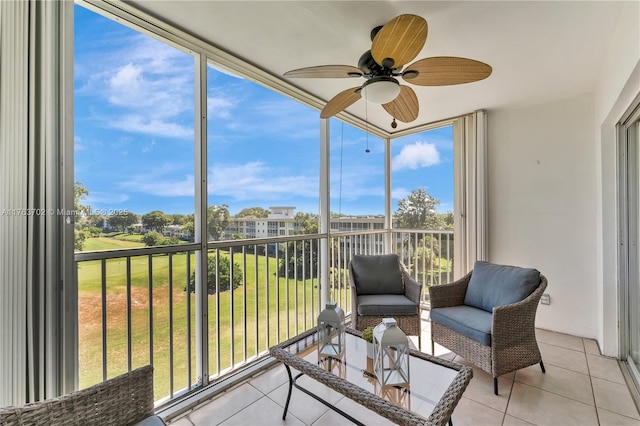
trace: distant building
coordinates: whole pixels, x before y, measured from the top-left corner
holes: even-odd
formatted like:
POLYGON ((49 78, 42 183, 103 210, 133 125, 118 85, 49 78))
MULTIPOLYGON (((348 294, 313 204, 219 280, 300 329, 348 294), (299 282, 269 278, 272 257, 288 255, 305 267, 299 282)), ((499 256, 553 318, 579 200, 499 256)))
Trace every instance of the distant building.
MULTIPOLYGON (((295 207, 289 206, 274 206, 269 208, 271 213, 265 218, 246 217, 236 218, 231 218, 225 232, 225 239, 230 239, 235 235, 239 235, 243 238, 249 239, 258 238, 266 238, 280 236, 290 236, 296 234, 298 227, 295 218, 295 207)), ((384 215, 378 216, 347 216, 335 217, 331 219, 331 231, 336 232, 363 231, 384 229, 384 215)))
POLYGON ((163 228, 162 233, 163 235, 168 237, 181 239, 184 240, 190 240, 191 236, 189 232, 183 231, 184 225, 172 224, 173 225, 168 225, 163 228))
POLYGON ((235 218, 231 218, 225 232, 225 238, 230 239, 235 235, 240 235, 244 238, 250 239, 257 238, 263 238, 294 235, 296 228, 294 213, 295 207, 285 206, 268 207, 271 212, 266 218, 245 217, 235 218))

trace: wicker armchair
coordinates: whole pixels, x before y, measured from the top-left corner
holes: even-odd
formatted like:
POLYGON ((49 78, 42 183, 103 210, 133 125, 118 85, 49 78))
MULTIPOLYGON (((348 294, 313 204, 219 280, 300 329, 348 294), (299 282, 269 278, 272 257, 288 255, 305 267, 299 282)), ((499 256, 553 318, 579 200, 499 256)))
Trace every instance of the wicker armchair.
POLYGON ((547 286, 547 279, 536 270, 502 265, 495 265, 484 262, 476 262, 474 270, 453 283, 430 287, 432 354, 434 349, 434 342, 442 345, 492 375, 494 379, 494 393, 498 395, 498 376, 539 363, 543 372, 545 371, 535 334, 535 317, 539 301, 547 286), (496 286, 495 276, 486 274, 487 267, 489 271, 505 274, 505 280, 512 282, 496 286), (476 297, 484 298, 485 306, 470 306, 474 295, 470 295, 472 285, 476 297), (516 282, 525 275, 529 277, 527 285, 521 285, 516 282), (482 269, 483 279, 479 279, 480 271, 472 282, 473 273, 482 269), (517 287, 516 294, 510 294, 509 285, 517 287), (489 303, 501 298, 510 303, 489 303))
POLYGON ((160 417, 154 415, 153 378, 153 367, 148 365, 85 389, 55 398, 19 406, 0 407, 0 426, 25 426, 29 425, 66 426, 74 425, 81 426, 120 426, 133 425, 156 426, 165 424, 160 417))
POLYGON ((399 328, 407 335, 418 336, 418 346, 421 347, 421 298, 422 286, 411 277, 396 254, 367 256, 363 255, 354 255, 349 264, 352 310, 352 327, 362 332, 366 327, 375 327, 386 317, 393 317, 397 322, 399 328))

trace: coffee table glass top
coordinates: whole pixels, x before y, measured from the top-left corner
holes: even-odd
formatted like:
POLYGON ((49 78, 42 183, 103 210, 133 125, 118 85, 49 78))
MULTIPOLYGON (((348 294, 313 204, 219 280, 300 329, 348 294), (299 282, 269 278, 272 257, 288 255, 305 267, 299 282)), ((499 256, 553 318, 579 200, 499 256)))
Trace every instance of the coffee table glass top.
POLYGON ((367 342, 355 335, 351 329, 346 335, 346 349, 340 358, 335 357, 319 356, 318 347, 317 333, 304 333, 299 340, 289 341, 285 346, 279 345, 280 348, 304 360, 392 403, 406 410, 424 417, 429 417, 435 407, 459 373, 458 370, 415 355, 418 353, 429 358, 433 357, 413 350, 410 359, 410 384, 406 385, 381 387, 373 371, 373 360, 367 357, 367 342))

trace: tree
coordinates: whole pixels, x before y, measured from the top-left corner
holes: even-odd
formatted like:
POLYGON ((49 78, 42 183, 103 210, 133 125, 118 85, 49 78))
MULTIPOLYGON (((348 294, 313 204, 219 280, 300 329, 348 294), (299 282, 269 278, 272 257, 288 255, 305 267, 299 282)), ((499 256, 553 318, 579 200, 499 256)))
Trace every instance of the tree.
POLYGON ((194 232, 194 224, 192 219, 184 223, 182 230, 184 233, 188 233, 188 235, 190 235, 191 240, 193 240, 194 232))
POLYGON ((184 225, 187 219, 187 216, 183 214, 171 214, 172 222, 172 224, 180 225, 184 225))
POLYGON ((162 232, 164 227, 172 223, 172 218, 161 211, 156 210, 143 215, 141 219, 143 224, 147 229, 151 229, 158 232, 162 232))
POLYGON ((86 198, 89 194, 88 189, 79 181, 74 181, 74 207, 76 215, 80 215, 86 213, 90 211, 90 207, 79 203, 86 198))
POLYGON ((224 232, 228 225, 230 218, 230 214, 228 209, 228 205, 224 204, 220 206, 216 205, 209 206, 207 210, 207 233, 210 240, 216 241, 220 240, 224 232))
MULTIPOLYGON (((241 266, 236 263, 233 264, 233 278, 230 274, 230 261, 228 257, 219 256, 216 269, 216 255, 208 255, 207 270, 207 294, 216 294, 216 280, 218 275, 219 277, 218 287, 220 291, 228 291, 232 280, 234 290, 241 285, 243 279, 241 266)), ((191 291, 195 291, 195 273, 191 273, 189 288, 191 291)))
MULTIPOLYGON (((76 181, 74 184, 74 207, 75 213, 78 217, 90 211, 90 207, 81 204, 81 201, 85 199, 89 194, 89 192, 87 188, 83 186, 82 182, 76 181)), ((88 238, 88 234, 80 229, 81 225, 77 220, 74 229, 74 247, 75 251, 82 251, 86 240, 88 238)))
POLYGON ((444 229, 444 225, 436 211, 436 207, 440 202, 427 193, 422 187, 411 192, 406 198, 402 199, 398 202, 398 208, 394 215, 397 227, 407 229, 432 230, 440 230, 444 229))
POLYGON ((297 229, 296 234, 317 234, 319 227, 318 220, 318 216, 314 214, 308 213, 298 212, 294 217, 297 229))
POLYGON ((87 223, 91 226, 101 228, 101 229, 105 227, 104 224, 106 219, 108 222, 108 217, 104 215, 96 214, 91 214, 91 215, 87 217, 87 223))
POLYGON ((263 218, 267 218, 270 213, 270 211, 261 207, 252 207, 250 208, 245 208, 243 209, 235 215, 236 218, 245 217, 263 218))
MULTIPOLYGON (((317 240, 302 240, 304 241, 289 242, 287 246, 286 256, 283 256, 278 269, 279 276, 285 276, 288 269, 291 278, 294 274, 299 278, 307 279, 317 274, 318 258, 318 245, 317 240)), ((318 234, 318 218, 315 214, 299 212, 294 217, 297 229, 296 234, 318 234)))
POLYGON ((108 222, 110 227, 118 230, 122 232, 126 231, 128 227, 138 223, 139 217, 135 213, 127 212, 123 214, 113 215, 108 218, 108 222))
POLYGON ((142 242, 144 242, 146 246, 154 246, 161 245, 165 237, 161 234, 157 232, 148 232, 142 236, 142 242))
POLYGON ((453 212, 449 211, 448 212, 440 214, 443 224, 444 222, 445 229, 449 230, 453 230, 454 226, 454 217, 453 212))
POLYGON ((74 247, 75 251, 82 251, 84 246, 84 244, 89 234, 85 231, 80 229, 74 229, 74 247))

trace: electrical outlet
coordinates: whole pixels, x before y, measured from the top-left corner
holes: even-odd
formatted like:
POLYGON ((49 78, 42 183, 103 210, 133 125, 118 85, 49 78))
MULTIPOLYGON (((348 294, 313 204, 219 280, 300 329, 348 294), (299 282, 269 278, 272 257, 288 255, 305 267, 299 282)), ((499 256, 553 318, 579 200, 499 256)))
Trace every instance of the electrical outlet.
POLYGON ((540 303, 543 305, 549 305, 550 303, 550 295, 546 293, 544 294, 543 294, 540 300, 540 303))

